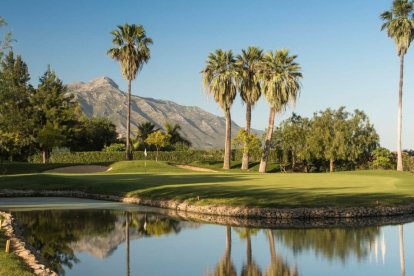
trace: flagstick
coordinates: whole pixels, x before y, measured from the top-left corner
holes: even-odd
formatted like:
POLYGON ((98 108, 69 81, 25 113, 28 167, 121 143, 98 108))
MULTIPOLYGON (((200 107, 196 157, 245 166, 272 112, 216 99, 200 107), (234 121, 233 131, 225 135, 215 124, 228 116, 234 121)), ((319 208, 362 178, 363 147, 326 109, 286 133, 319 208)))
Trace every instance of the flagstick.
POLYGON ((146 164, 147 152, 145 147, 144 152, 144 158, 145 156, 144 161, 145 159, 144 168, 145 166, 144 172, 146 175, 146 164))

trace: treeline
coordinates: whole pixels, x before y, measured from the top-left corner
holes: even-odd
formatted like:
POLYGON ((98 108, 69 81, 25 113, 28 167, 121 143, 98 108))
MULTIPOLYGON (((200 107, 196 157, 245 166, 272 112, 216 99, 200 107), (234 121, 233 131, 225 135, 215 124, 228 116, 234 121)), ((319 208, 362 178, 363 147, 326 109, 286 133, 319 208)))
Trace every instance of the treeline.
POLYGON ((29 83, 30 77, 28 67, 19 55, 15 56, 10 50, 5 57, 1 59, 0 70, 0 159, 25 160, 30 156, 38 152, 42 152, 44 163, 48 160, 52 149, 56 147, 66 147, 74 151, 99 150, 116 141, 117 135, 115 126, 106 118, 87 118, 82 112, 78 103, 72 96, 67 94, 67 90, 50 66, 40 78, 36 89, 29 83))
POLYGON ((337 110, 327 109, 314 114, 312 118, 307 118, 294 114, 289 118, 283 121, 275 130, 272 138, 271 147, 276 150, 279 162, 282 168, 285 167, 295 171, 299 170, 307 172, 311 170, 315 170, 319 171, 324 170, 334 171, 336 165, 340 165, 344 169, 352 169, 364 167, 366 168, 373 157, 373 152, 379 145, 379 137, 369 119, 363 111, 357 110, 351 113, 346 111, 345 107, 341 107, 337 110))

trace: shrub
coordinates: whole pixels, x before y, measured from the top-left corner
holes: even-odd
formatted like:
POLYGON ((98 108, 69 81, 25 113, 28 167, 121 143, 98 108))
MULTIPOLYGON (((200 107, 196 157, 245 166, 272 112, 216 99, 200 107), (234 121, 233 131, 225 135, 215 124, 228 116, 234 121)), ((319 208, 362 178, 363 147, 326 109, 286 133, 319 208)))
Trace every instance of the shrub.
POLYGON ((105 146, 103 150, 103 152, 125 152, 126 148, 125 144, 118 143, 115 143, 111 144, 109 146, 105 146))
POLYGON ((392 169, 394 166, 393 158, 392 154, 388 149, 379 147, 373 151, 373 160, 371 164, 371 167, 375 169, 392 169))

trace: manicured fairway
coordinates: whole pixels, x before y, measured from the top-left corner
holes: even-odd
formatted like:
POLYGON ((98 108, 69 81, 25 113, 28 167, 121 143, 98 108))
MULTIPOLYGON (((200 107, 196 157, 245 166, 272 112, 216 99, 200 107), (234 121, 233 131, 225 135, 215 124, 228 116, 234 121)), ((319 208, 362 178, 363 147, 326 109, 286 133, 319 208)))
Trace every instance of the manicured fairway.
POLYGON ((144 167, 144 161, 130 161, 114 163, 110 172, 80 175, 35 173, 31 174, 0 176, 0 189, 66 190, 78 190, 92 193, 111 194, 125 196, 138 196, 148 198, 171 199, 186 200, 196 204, 222 204, 236 206, 280 207, 359 206, 394 205, 410 203, 414 203, 414 175, 410 173, 401 173, 393 171, 357 171, 351 172, 307 174, 301 173, 284 173, 262 174, 255 173, 195 172, 177 168, 162 162, 147 161, 147 168, 144 167))

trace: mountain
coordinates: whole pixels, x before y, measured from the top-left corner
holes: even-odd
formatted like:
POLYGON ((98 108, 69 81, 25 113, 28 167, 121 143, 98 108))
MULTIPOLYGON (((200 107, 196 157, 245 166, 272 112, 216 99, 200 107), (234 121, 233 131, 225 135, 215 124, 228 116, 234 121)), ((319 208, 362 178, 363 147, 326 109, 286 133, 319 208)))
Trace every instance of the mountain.
MULTIPOLYGON (((131 133, 133 137, 138 124, 147 121, 153 122, 156 126, 162 128, 165 123, 178 124, 182 127, 182 135, 193 143, 193 147, 205 149, 214 148, 224 148, 225 124, 225 119, 215 115, 195 106, 183 106, 171 101, 160 100, 151 98, 146 98, 132 95, 131 100, 131 133)), ((118 85, 114 81, 107 77, 101 77, 87 83, 81 82, 68 84, 68 93, 73 94, 80 104, 83 111, 87 116, 94 117, 107 117, 116 125, 118 133, 122 136, 126 135, 127 98, 127 94, 119 89, 118 85)), ((236 123, 232 122, 232 135, 236 134, 240 127, 236 123)))

